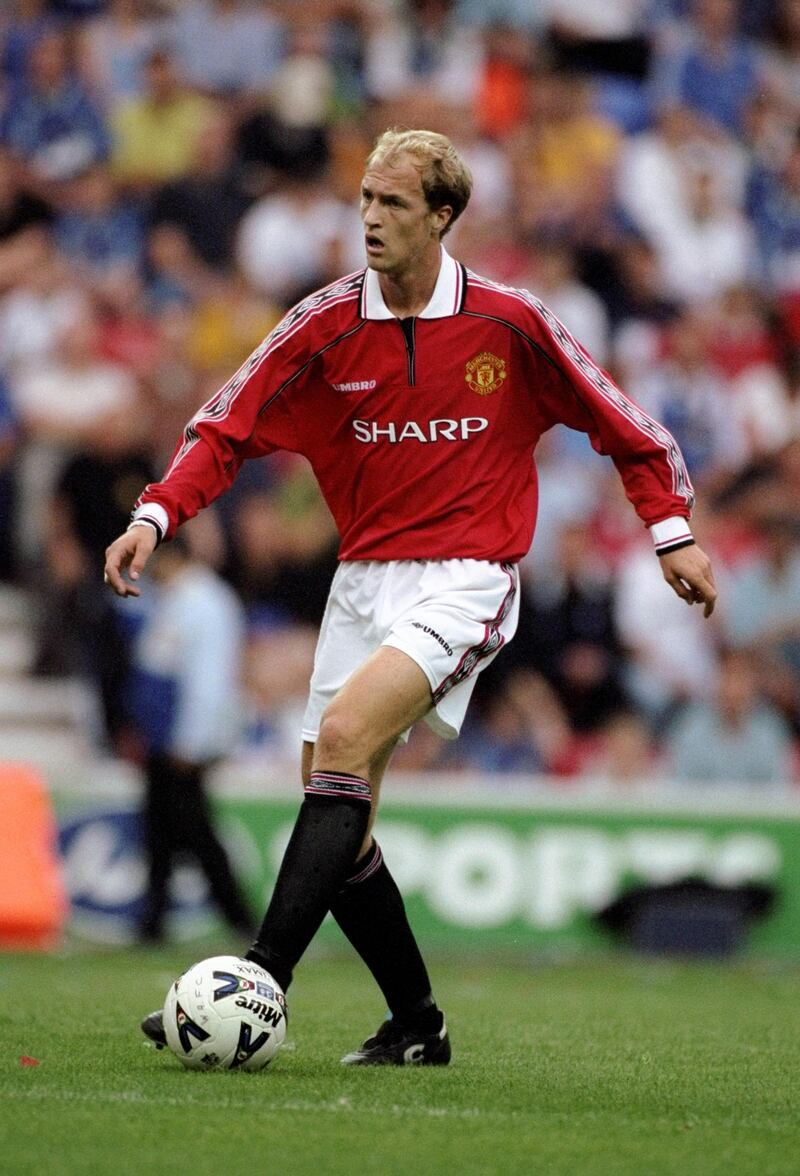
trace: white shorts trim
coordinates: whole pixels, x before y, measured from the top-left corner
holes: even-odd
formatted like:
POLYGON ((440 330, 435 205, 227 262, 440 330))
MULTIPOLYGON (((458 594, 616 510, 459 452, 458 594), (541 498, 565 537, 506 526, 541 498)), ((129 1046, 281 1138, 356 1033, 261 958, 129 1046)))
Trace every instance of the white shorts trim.
POLYGON ((302 732, 303 740, 315 743, 323 711, 355 670, 382 644, 401 650, 419 665, 430 683, 434 704, 424 721, 443 738, 454 739, 459 734, 478 673, 487 666, 516 631, 519 611, 518 571, 515 565, 485 561, 459 560, 356 561, 341 563, 334 578, 319 636, 302 732))

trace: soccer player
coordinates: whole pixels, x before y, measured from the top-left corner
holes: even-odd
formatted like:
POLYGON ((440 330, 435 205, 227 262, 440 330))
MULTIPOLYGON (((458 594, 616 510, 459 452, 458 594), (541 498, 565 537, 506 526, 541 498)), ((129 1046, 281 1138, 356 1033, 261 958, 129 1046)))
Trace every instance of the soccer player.
MULTIPOLYGON (((161 482, 147 486, 134 510, 132 524, 108 549, 105 578, 118 596, 139 595, 138 581, 155 547, 230 485, 244 459, 284 449, 307 456, 341 533, 340 556, 320 634, 303 729, 302 771, 305 794, 261 929, 246 957, 264 966, 284 988, 329 909, 372 973, 393 1016, 343 1062, 350 1064, 446 1064, 451 1057, 448 1033, 396 886, 371 832, 385 770, 398 741, 421 719, 445 737, 457 737, 477 675, 513 635, 518 615, 518 562, 531 545, 538 493, 532 453, 541 434, 558 421, 589 434, 595 449, 612 457, 643 524, 649 527, 666 581, 681 598, 711 614, 716 595, 710 564, 689 530, 693 488, 673 437, 620 391, 535 296, 476 276, 446 253, 440 241, 468 203, 472 177, 451 143, 441 134, 418 130, 384 132, 368 159, 360 193, 367 266, 312 295, 291 310, 223 388, 189 422, 161 482)), ((164 1042, 160 1013, 142 1023, 149 1037, 164 1042)))

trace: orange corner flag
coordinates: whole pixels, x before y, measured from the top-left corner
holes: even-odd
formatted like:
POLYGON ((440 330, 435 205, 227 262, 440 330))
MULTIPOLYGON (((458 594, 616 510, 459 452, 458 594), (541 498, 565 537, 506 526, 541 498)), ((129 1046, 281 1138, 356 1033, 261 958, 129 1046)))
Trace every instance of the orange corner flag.
POLYGON ((63 928, 68 908, 56 844, 56 827, 48 793, 43 781, 35 770, 23 764, 0 763, 0 928, 0 949, 25 949, 42 950, 55 945, 63 928))

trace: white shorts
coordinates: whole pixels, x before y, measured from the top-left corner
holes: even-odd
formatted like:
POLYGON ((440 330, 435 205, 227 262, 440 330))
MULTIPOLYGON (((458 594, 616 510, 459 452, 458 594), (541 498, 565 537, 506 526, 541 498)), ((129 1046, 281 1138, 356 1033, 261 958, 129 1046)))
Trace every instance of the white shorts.
POLYGON ((467 559, 441 561, 357 561, 341 563, 333 580, 319 636, 302 732, 303 740, 315 743, 323 711, 355 670, 381 645, 397 648, 413 659, 429 679, 434 705, 424 720, 438 734, 449 740, 458 737, 478 672, 487 666, 516 630, 519 611, 518 572, 515 565, 467 559))

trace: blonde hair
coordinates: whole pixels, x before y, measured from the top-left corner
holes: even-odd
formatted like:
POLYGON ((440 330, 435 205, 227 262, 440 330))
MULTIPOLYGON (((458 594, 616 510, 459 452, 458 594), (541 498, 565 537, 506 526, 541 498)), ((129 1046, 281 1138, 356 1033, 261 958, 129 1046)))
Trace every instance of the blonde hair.
POLYGON ((472 188, 472 175, 450 140, 444 135, 426 130, 404 130, 393 127, 379 136, 367 160, 366 168, 381 163, 392 163, 399 155, 409 155, 421 173, 422 190, 429 208, 436 210, 447 204, 452 207, 452 215, 442 234, 448 232, 468 203, 472 188))

